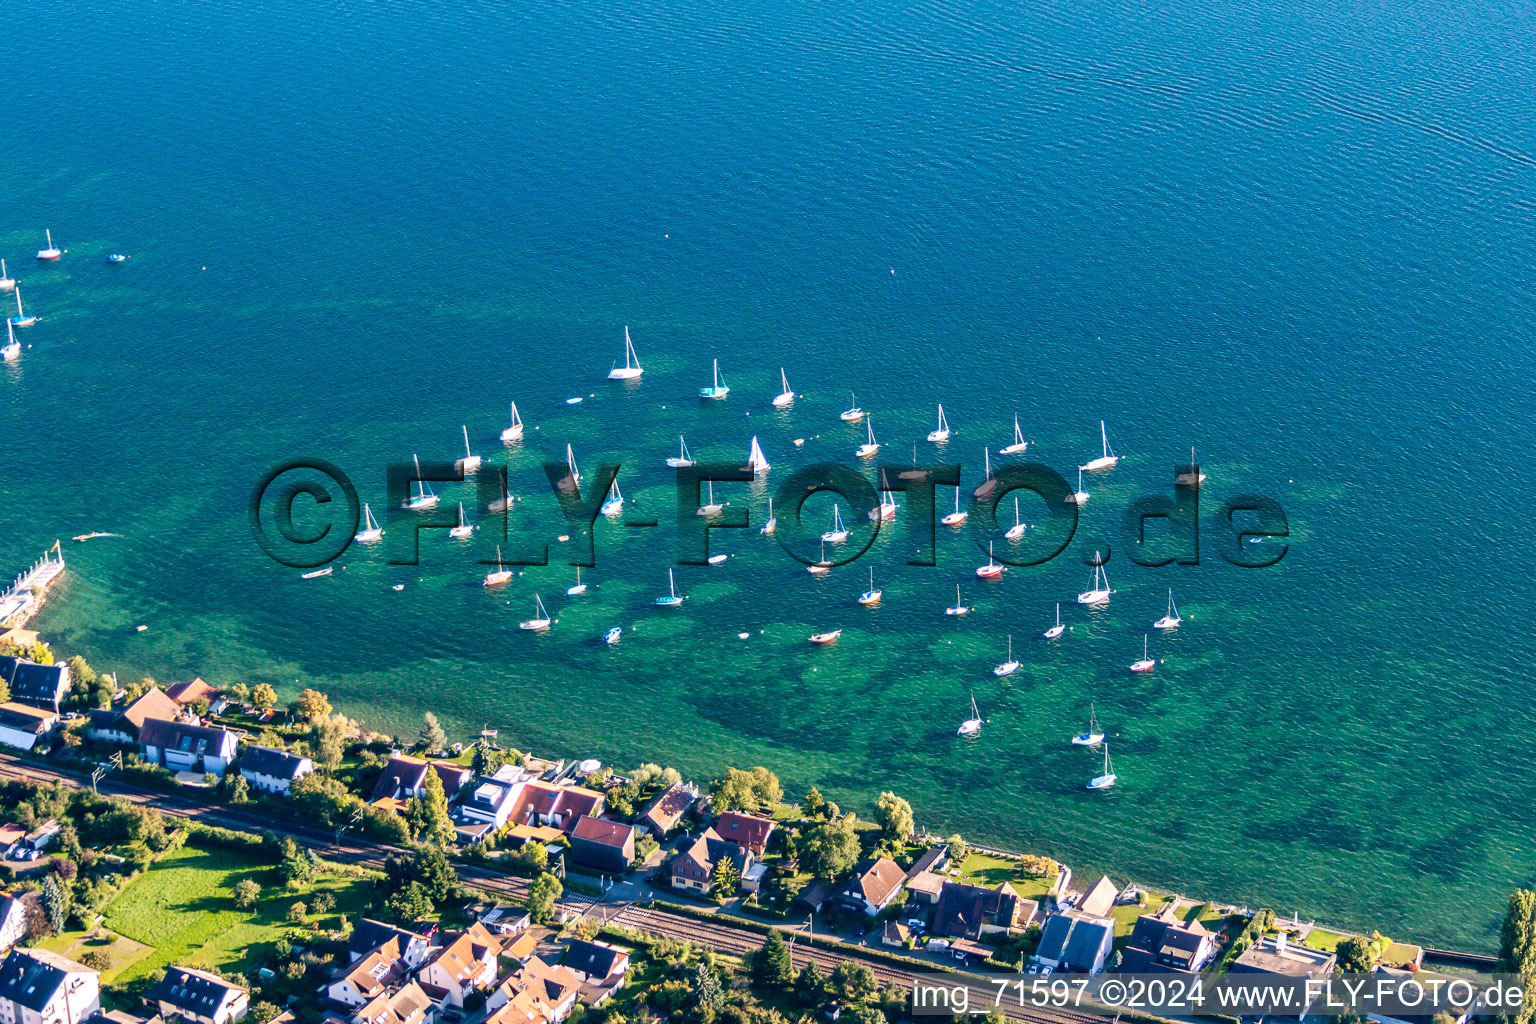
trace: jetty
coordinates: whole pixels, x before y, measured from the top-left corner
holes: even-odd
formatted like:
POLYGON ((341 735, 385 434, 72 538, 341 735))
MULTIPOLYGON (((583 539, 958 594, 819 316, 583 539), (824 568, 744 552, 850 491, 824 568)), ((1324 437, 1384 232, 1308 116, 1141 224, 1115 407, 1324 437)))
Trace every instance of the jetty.
POLYGON ((63 573, 65 566, 60 544, 57 540, 33 565, 18 575, 0 595, 0 627, 24 627, 42 607, 48 590, 63 573))

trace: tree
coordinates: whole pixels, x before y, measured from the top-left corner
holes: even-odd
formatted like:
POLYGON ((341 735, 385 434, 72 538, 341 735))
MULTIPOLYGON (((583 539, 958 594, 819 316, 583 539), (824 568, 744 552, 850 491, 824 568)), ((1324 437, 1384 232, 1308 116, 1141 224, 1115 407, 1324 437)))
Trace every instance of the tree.
POLYGON ((795 977, 791 957, 780 931, 776 928, 770 930, 754 961, 754 975, 759 984, 779 989, 787 987, 795 977))
POLYGON ((250 878, 238 880, 233 889, 235 905, 241 910, 250 910, 254 908, 260 895, 261 889, 260 885, 250 878))
POLYGON ((104 950, 96 949, 89 949, 79 956, 79 963, 92 970, 99 972, 109 970, 112 964, 111 956, 104 950))
POLYGON ((419 881, 426 889, 430 897, 436 902, 447 900, 453 893, 457 883, 456 872, 440 849, 433 847, 418 850, 412 862, 412 873, 414 880, 419 881))
POLYGON ((556 902, 563 893, 563 886, 555 876, 545 873, 535 879, 530 888, 526 906, 534 922, 547 925, 556 918, 556 902))
POLYGON ((728 898, 734 896, 738 893, 741 879, 740 872, 732 858, 723 856, 716 863, 712 872, 711 881, 711 893, 719 898, 728 898))
POLYGON ((267 1024, 282 1013, 281 1008, 275 1004, 268 1001, 258 1001, 250 1005, 249 1016, 254 1024, 267 1024))
POLYGON ((715 973, 706 963, 701 962, 697 965, 694 984, 694 997, 701 1021, 706 1023, 714 1020, 725 1003, 725 994, 715 973))
POLYGON ((298 925, 302 925, 305 921, 308 915, 308 909, 303 902, 295 902, 290 907, 286 915, 288 922, 298 925))
POLYGON ((817 787, 811 786, 807 792, 802 804, 803 811, 807 816, 814 817, 819 816, 825 808, 826 802, 823 796, 817 787))
POLYGON ((291 838, 283 839, 283 852, 279 869, 289 887, 300 887, 310 882, 316 873, 316 864, 310 853, 297 845, 291 838))
POLYGON ((759 765, 748 771, 727 767, 726 774, 714 780, 711 785, 711 796, 716 811, 738 810, 752 812, 782 800, 782 789, 776 775, 759 765))
POLYGON ((315 762, 323 769, 333 771, 340 767, 344 755, 349 723, 344 717, 329 715, 311 719, 312 725, 309 736, 315 762))
POLYGON ((912 809, 908 801, 888 791, 880 794, 877 803, 877 816, 884 834, 889 838, 904 842, 910 837, 915 827, 912 809))
POLYGON ((69 893, 57 875, 49 874, 44 881, 42 901, 49 927, 55 933, 62 932, 69 909, 69 893))
POLYGON ((313 724, 330 717, 332 710, 332 706, 325 694, 313 688, 305 688, 299 693, 296 703, 299 717, 306 722, 313 724))
POLYGON ((860 847, 851 816, 818 823, 808 830, 800 849, 802 863, 823 881, 831 881, 851 870, 859 859, 860 847))
POLYGON ((410 882, 386 902, 385 907, 386 914, 397 923, 408 924, 421 920, 433 912, 434 906, 424 887, 418 882, 410 882))
POLYGON ((447 738, 436 715, 431 712, 426 712, 423 717, 422 725, 419 734, 419 741, 428 752, 441 750, 446 746, 447 738))
POLYGON ((233 773, 229 791, 231 803, 242 804, 250 801, 250 785, 243 775, 238 773, 233 773))
POLYGON ((1375 958, 1371 943, 1363 937, 1353 936, 1342 940, 1336 948, 1337 970, 1341 973, 1348 974, 1352 973, 1359 974, 1369 973, 1373 970, 1375 958))
POLYGON ((795 978, 794 989, 797 999, 803 1004, 811 1006, 819 1005, 826 998, 826 982, 814 960, 807 962, 795 978))
POLYGON ((428 770, 423 787, 423 797, 418 801, 410 801, 420 805, 419 812, 418 838, 427 841, 445 842, 453 837, 454 831, 448 808, 448 802, 441 778, 435 770, 428 770))
POLYGON ((878 982, 870 968, 864 965, 850 961, 841 961, 828 979, 832 990, 850 1003, 862 1003, 873 997, 878 991, 878 982))
POLYGON ((277 696, 273 687, 266 683, 260 683, 255 686, 251 693, 251 703, 262 712, 270 711, 277 704, 277 696))
POLYGON ((472 758, 471 767, 476 775, 492 775, 505 764, 505 756, 502 752, 491 745, 487 740, 482 738, 475 744, 472 758))
MULTIPOLYGON (((1498 968, 1499 972, 1517 976, 1522 989, 1529 992, 1536 983, 1536 892, 1520 888, 1510 896, 1501 930, 1501 943, 1498 968)), ((1536 1001, 1527 1000, 1505 1017, 1519 1024, 1527 1024, 1536 1019, 1536 1001)))
POLYGON ((959 834, 954 834, 947 839, 948 854, 951 861, 958 866, 969 856, 969 847, 959 834))
POLYGON ((226 688, 225 695, 230 701, 237 705, 247 704, 251 698, 251 689, 242 682, 237 682, 226 688))
POLYGON ((9 702, 11 699, 11 692, 9 683, 4 677, 0 677, 0 703, 9 702))

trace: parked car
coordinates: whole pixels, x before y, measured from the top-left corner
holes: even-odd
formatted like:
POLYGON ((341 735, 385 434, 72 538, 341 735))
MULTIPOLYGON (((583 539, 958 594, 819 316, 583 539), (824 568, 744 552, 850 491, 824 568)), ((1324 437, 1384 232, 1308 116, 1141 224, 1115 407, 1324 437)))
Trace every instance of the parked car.
POLYGON ((944 950, 950 948, 950 942, 946 939, 937 938, 929 940, 927 948, 935 950, 944 950))

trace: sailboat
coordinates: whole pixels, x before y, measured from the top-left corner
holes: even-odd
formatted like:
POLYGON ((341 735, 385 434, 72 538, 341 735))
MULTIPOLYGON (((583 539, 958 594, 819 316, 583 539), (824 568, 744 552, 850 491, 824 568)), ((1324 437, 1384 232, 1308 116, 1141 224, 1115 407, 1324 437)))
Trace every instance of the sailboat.
POLYGON ((745 468, 756 474, 767 472, 771 467, 762 450, 758 438, 754 436, 751 442, 748 461, 745 468))
POLYGON ((824 645, 835 642, 840 636, 842 630, 840 628, 835 630, 814 634, 809 637, 809 642, 813 644, 824 645))
POLYGON ((616 625, 606 632, 602 638, 603 642, 608 645, 614 645, 618 643, 622 636, 622 628, 616 625))
POLYGON ((777 522, 773 512, 771 495, 768 499, 768 519, 760 529, 761 535, 770 535, 774 533, 777 527, 777 522))
POLYGON ((1181 622, 1181 618, 1174 602, 1170 587, 1169 592, 1168 612, 1153 624, 1154 628, 1161 630, 1170 630, 1178 627, 1181 622))
POLYGON ((621 368, 615 364, 608 375, 608 379, 615 380, 627 380, 639 378, 643 371, 637 356, 626 325, 624 329, 625 341, 625 366, 621 368))
POLYGON ((851 404, 849 408, 840 413, 840 419, 845 422, 859 422, 865 415, 864 411, 857 405, 856 396, 851 392, 851 404))
POLYGON ((946 615, 951 616, 964 616, 972 609, 962 604, 960 594, 960 588, 957 583, 956 590, 956 604, 946 608, 946 615))
POLYGON ((535 617, 519 622, 520 629, 534 631, 541 631, 549 629, 552 621, 542 602, 541 597, 536 594, 536 608, 535 617))
POLYGON ((402 507, 412 510, 418 510, 434 507, 438 502, 438 497, 424 480, 420 479, 421 473, 418 456, 413 452, 413 459, 416 468, 415 483, 415 493, 407 498, 402 507))
POLYGON ((1093 747, 1104 741, 1105 736, 1096 719, 1096 711, 1091 703, 1090 721, 1087 731, 1073 736, 1071 741, 1074 746, 1093 747))
POLYGON ((951 431, 947 422, 941 403, 938 407, 938 415, 937 428, 927 434, 927 440, 931 442, 940 443, 946 442, 951 436, 951 431))
POLYGON ((1060 604, 1056 603, 1056 623, 1046 631, 1043 635, 1045 639, 1053 639, 1061 636, 1065 629, 1060 619, 1060 604))
POLYGON ((1195 451, 1192 445, 1189 467, 1187 472, 1175 474, 1175 485, 1198 487, 1206 481, 1206 473, 1198 471, 1195 461, 1195 451))
POLYGON ((497 570, 487 574, 483 581, 483 587, 491 587, 506 584, 512 577, 513 573, 502 565, 499 544, 497 550, 497 570))
POLYGON ((4 260, 0 258, 0 292, 7 292, 13 289, 17 282, 7 274, 4 260))
POLYGON ((21 352, 21 348, 14 335, 14 329, 8 320, 7 325, 8 340, 4 347, 0 349, 0 358, 8 361, 19 357, 21 352))
POLYGON ((482 461, 481 457, 471 452, 467 431, 467 425, 462 425, 466 454, 462 459, 457 460, 456 468, 464 473, 470 473, 476 471, 480 466, 482 461))
POLYGON ((674 572, 670 567, 668 571, 669 579, 669 594, 657 597, 653 604, 662 607, 676 607, 682 604, 684 597, 677 594, 675 588, 674 572))
POLYGON ((796 396, 787 383, 787 376, 781 366, 781 382, 783 390, 773 398, 772 403, 775 408, 783 408, 792 404, 796 396))
POLYGON ((355 534, 354 541, 358 543, 371 543, 380 539, 384 532, 372 515, 369 505, 365 503, 363 528, 355 534))
POLYGON ((815 575, 829 574, 831 563, 826 559, 825 548, 826 541, 823 539, 821 543, 821 556, 819 561, 807 567, 809 573, 815 575))
POLYGON ((20 328, 31 326, 37 322, 37 317, 33 315, 28 315, 24 313, 19 287, 14 287, 14 292, 17 304, 17 314, 8 320, 13 327, 20 328))
POLYGON ((867 606, 873 606, 879 604, 882 597, 883 591, 874 587, 873 568, 871 565, 870 570, 870 586, 869 590, 860 595, 858 599, 859 604, 867 606))
POLYGON ((708 499, 706 504, 699 507, 696 514, 700 516, 712 516, 718 514, 723 508, 723 504, 717 503, 713 497, 712 485, 712 481, 708 481, 708 499))
POLYGON ((820 539, 825 543, 841 543, 847 540, 849 532, 840 517, 840 506, 834 505, 834 521, 832 529, 822 534, 820 539))
POLYGON ((458 507, 458 523, 449 530, 449 537, 453 539, 462 539, 470 537, 475 527, 467 522, 464 511, 462 501, 458 507))
POLYGON ((600 508, 600 514, 607 516, 619 514, 622 510, 624 500, 618 483, 617 476, 615 476, 608 496, 600 508))
POLYGON ((1082 468, 1078 469, 1078 482, 1077 489, 1072 493, 1067 496, 1066 501, 1079 506, 1086 504, 1090 497, 1089 493, 1084 490, 1082 484, 1082 468))
POLYGON ((63 252, 51 242, 51 229, 45 229, 45 233, 47 240, 47 248, 37 251, 37 259, 45 261, 57 261, 63 252))
POLYGON ((857 449, 856 456, 862 458, 873 457, 878 451, 880 446, 875 439, 872 428, 872 416, 866 419, 867 433, 867 441, 857 449))
POLYGON ((1094 577, 1089 590, 1081 593, 1077 596, 1077 603, 1085 605, 1094 605, 1107 603, 1112 592, 1107 581, 1107 575, 1102 564, 1096 564, 1094 568, 1094 577))
POLYGON ((1011 640, 1011 634, 1008 637, 1008 656, 1006 661, 996 666, 993 671, 994 675, 998 677, 1004 677, 1012 674, 1020 668, 1020 663, 1012 657, 1011 640))
POLYGON ((882 469, 881 479, 882 485, 879 495, 880 501, 878 505, 868 513, 870 520, 878 522, 893 519, 898 512, 899 508, 890 489, 883 470, 882 469))
POLYGON ((1000 454, 1008 455, 1025 453, 1029 443, 1023 437, 1016 413, 1014 419, 1014 439, 1012 443, 1000 449, 1000 454))
POLYGON ((700 389, 699 394, 702 399, 724 399, 729 393, 730 388, 721 383, 718 367, 718 359, 715 359, 713 365, 713 382, 712 386, 700 389))
POLYGON ((568 588, 566 592, 567 596, 578 596, 585 593, 588 588, 587 584, 582 582, 580 573, 581 565, 576 565, 576 583, 572 586, 568 588))
POLYGON ((580 475, 574 456, 572 445, 568 443, 567 448, 567 460, 568 472, 566 476, 561 478, 557 485, 562 491, 574 491, 579 487, 580 475))
POLYGON ((1142 659, 1132 663, 1129 667, 1130 671, 1140 673, 1152 671, 1155 668, 1156 662, 1148 656, 1148 639, 1144 634, 1144 653, 1142 659))
POLYGON ((671 457, 666 460, 667 465, 672 468, 685 468, 693 466, 695 462, 687 448, 684 438, 680 434, 680 454, 676 457, 671 457))
POLYGON ((992 553, 992 544, 989 540, 989 560, 987 564, 976 569, 977 578, 988 579, 1000 577, 1004 571, 1005 567, 1001 564, 995 562, 992 553))
POLYGON ((1109 746, 1106 741, 1104 745, 1104 764, 1103 773, 1087 782, 1086 788, 1090 790, 1105 790, 1113 787, 1118 779, 1112 769, 1110 759, 1109 746))
POLYGON ((1112 468, 1118 463, 1120 457, 1114 453, 1107 441, 1107 431, 1104 421, 1101 420, 1102 453, 1100 457, 1091 460, 1080 467, 1082 470, 1091 472, 1096 470, 1112 468))
POLYGON ((1022 523, 1020 518, 1019 499, 1016 494, 1015 499, 1015 524, 1005 534, 1006 539, 1013 541, 1022 537, 1028 529, 1027 525, 1022 523))
POLYGON ((989 449, 984 449, 984 478, 982 483, 976 487, 973 493, 976 498, 986 498, 996 489, 998 482, 991 472, 990 465, 990 456, 989 449))
POLYGON ((955 509, 952 513, 945 515, 941 521, 942 525, 950 527, 958 527, 964 524, 966 521, 968 513, 960 508, 959 489, 957 488, 955 495, 955 509))
POLYGON ((971 698, 971 717, 960 724, 956 735, 965 736, 973 735, 979 732, 984 722, 981 716, 972 691, 971 698))
POLYGON ((524 427, 514 401, 510 405, 510 425, 501 432, 500 439, 504 442, 517 440, 523 437, 524 427))

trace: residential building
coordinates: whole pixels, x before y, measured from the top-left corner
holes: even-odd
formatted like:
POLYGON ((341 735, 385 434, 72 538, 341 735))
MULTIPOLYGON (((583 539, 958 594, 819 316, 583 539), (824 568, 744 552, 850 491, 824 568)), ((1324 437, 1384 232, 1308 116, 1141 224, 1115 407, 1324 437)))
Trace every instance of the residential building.
POLYGON ((570 855, 574 863, 597 870, 614 874, 621 874, 628 871, 635 857, 635 829, 627 824, 594 817, 580 817, 570 833, 570 855))
POLYGON ((180 716, 181 708, 157 687, 152 687, 127 705, 116 705, 112 708, 91 710, 87 735, 94 740, 124 744, 136 744, 141 730, 146 722, 153 719, 174 720, 180 716))
POLYGON ((1077 901, 1074 908, 1084 914, 1093 917, 1104 917, 1109 916, 1118 899, 1120 891, 1119 887, 1106 876, 1101 876, 1091 889, 1077 901))
POLYGON ((885 923, 882 933, 882 944, 891 947, 904 947, 911 936, 911 931, 907 925, 895 920, 890 920, 885 923))
POLYGON ((850 911, 875 916, 892 904, 902 892, 906 879, 905 873, 895 862, 885 856, 865 860, 856 866, 853 876, 838 894, 838 902, 850 911))
POLYGON ((210 973, 188 967, 174 966, 167 969, 165 976, 144 993, 145 1001, 158 1009, 159 1013, 169 1020, 180 1020, 195 1024, 227 1024, 245 1016, 249 1008, 249 996, 247 990, 210 973))
POLYGON ((212 703, 216 696, 216 690, 202 679, 198 677, 189 682, 185 682, 172 685, 166 691, 166 695, 179 705, 185 707, 201 699, 212 703))
POLYGON ((640 822, 649 827, 660 839, 677 828, 685 814, 698 798, 697 790, 691 786, 677 781, 657 796, 641 815, 640 822))
POLYGON ((29 830, 19 823, 12 822, 0 825, 0 851, 5 850, 25 837, 29 830))
POLYGON ((720 814, 713 827, 722 838, 736 842, 760 858, 765 853, 770 839, 776 828, 776 823, 768 818, 731 811, 720 814))
POLYGON ((1137 921, 1122 954, 1122 971, 1136 973, 1156 972, 1195 973, 1202 971, 1216 952, 1216 937, 1197 920, 1186 923, 1179 919, 1174 908, 1176 901, 1169 901, 1155 914, 1142 915, 1137 921))
POLYGON ((35 829, 22 840, 23 845, 27 848, 41 852, 47 849, 52 843, 63 827, 57 819, 50 819, 35 829))
POLYGON ((418 973, 417 981, 445 990, 448 1004, 463 1009, 465 997, 472 991, 492 988, 496 983, 497 959, 504 944, 482 925, 476 922, 448 944, 431 952, 427 961, 418 973))
POLYGON ((496 832, 508 824, 517 803, 523 783, 506 781, 489 776, 479 776, 464 797, 455 814, 465 822, 483 824, 490 826, 487 834, 496 832))
MULTIPOLYGON (((27 904, 21 899, 7 893, 0 896, 0 951, 8 950, 27 936, 27 904)), ((38 898, 33 894, 32 899, 38 898)))
POLYGON ((486 1008, 490 1013, 484 1024, 555 1024, 566 1019, 577 1004, 582 981, 570 970, 562 966, 549 964, 533 955, 495 988, 486 1000, 486 1008))
POLYGON ((354 1012, 351 1018, 352 1024, 432 1024, 437 1005, 420 984, 412 980, 395 992, 381 994, 354 1012))
POLYGON ((338 970, 326 987, 327 996, 332 1000, 345 1006, 354 1007, 362 1006, 393 989, 406 975, 407 969, 403 960, 400 939, 391 937, 379 947, 338 970))
MULTIPOLYGON (((1005 933, 1019 926, 1022 908, 1017 893, 1005 883, 994 889, 962 883, 943 882, 935 903, 931 931, 934 936, 979 939, 985 935, 1005 933)), ((1028 908, 1033 914, 1033 903, 1028 908)))
POLYGON ((948 880, 941 874, 927 870, 916 872, 908 872, 905 886, 914 901, 930 905, 936 904, 948 880))
POLYGON ((408 799, 423 797, 428 770, 435 772, 441 781, 450 803, 474 774, 465 767, 438 762, 432 762, 402 754, 393 754, 375 785, 370 798, 371 802, 398 812, 408 799))
POLYGON ((585 787, 557 785, 539 781, 529 781, 523 784, 511 816, 512 822, 519 825, 547 826, 557 828, 569 835, 581 817, 600 815, 603 809, 605 798, 603 794, 585 787))
POLYGON ((138 747, 144 760, 173 770, 222 776, 236 756, 237 738, 229 729, 188 724, 184 722, 148 719, 139 730, 138 747))
POLYGON ((1089 916, 1076 909, 1051 915, 1042 928, 1041 939, 1033 960, 1037 963, 1059 971, 1092 974, 1102 971, 1113 947, 1114 923, 1111 918, 1089 916))
POLYGON ((560 964, 586 982, 600 986, 621 983, 627 972, 630 962, 629 951, 605 943, 579 940, 572 940, 568 944, 560 964))
POLYGON ((355 962, 392 939, 398 940, 402 960, 408 970, 414 970, 424 963, 430 950, 430 942, 426 936, 392 925, 372 919, 364 918, 356 922, 348 942, 348 954, 350 962, 355 962))
POLYGON ((60 716, 55 712, 12 701, 0 705, 0 743, 20 750, 32 750, 56 728, 60 716))
POLYGON ((240 774, 254 788, 263 792, 286 795, 290 793, 292 784, 300 778, 314 771, 315 766, 311 758, 268 747, 248 746, 240 753, 239 766, 240 774))
POLYGON ((4 1024, 78 1024, 100 1008, 99 973, 60 955, 41 949, 25 949, 17 947, 10 950, 0 964, 0 1021, 4 1024))
POLYGON ((69 667, 63 663, 44 665, 28 660, 0 654, 0 677, 8 683, 11 701, 56 713, 60 712, 63 701, 71 688, 72 682, 69 667))
MULTIPOLYGON (((1290 943, 1288 933, 1282 930, 1275 936, 1264 936, 1235 959, 1227 970, 1232 974, 1273 973, 1301 979, 1321 979, 1331 974, 1336 964, 1336 955, 1302 945, 1290 943)), ((1306 1017, 1309 1005, 1297 1017, 1306 1017)))
POLYGON ((527 930, 531 923, 531 917, 527 910, 511 904, 498 903, 478 917, 479 923, 503 939, 520 935, 527 930))
POLYGON ((721 859, 728 859, 735 863, 739 873, 744 873, 754 860, 752 853, 737 844, 723 839, 711 828, 707 828, 693 843, 673 857, 669 866, 669 875, 674 888, 706 893, 710 890, 715 866, 721 859))

